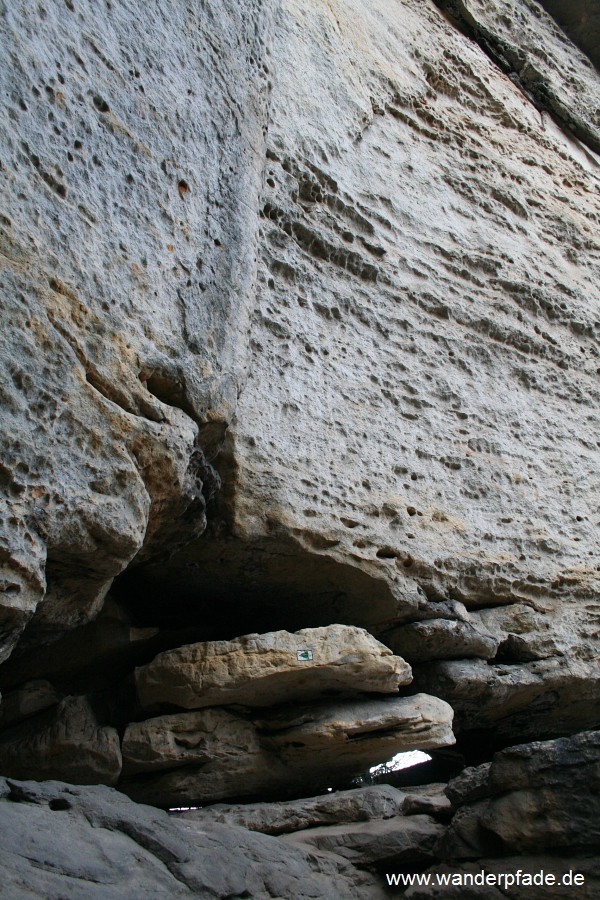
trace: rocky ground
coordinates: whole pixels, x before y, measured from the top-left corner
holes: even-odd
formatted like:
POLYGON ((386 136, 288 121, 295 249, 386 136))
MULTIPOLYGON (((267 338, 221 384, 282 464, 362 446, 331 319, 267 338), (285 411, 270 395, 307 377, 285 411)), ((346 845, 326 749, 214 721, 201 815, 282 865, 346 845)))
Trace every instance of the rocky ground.
MULTIPOLYGON (((51 781, 40 783, 3 779, 0 785, 1 858, 3 869, 3 897, 43 896, 49 899, 89 897, 112 898, 143 894, 150 897, 257 898, 381 898, 391 894, 385 875, 397 873, 500 873, 551 873, 558 878, 571 871, 585 879, 576 889, 576 897, 594 900, 600 889, 598 802, 600 750, 600 732, 587 732, 565 739, 521 745, 497 753, 491 762, 465 771, 446 786, 438 784, 400 790, 389 785, 376 785, 287 802, 234 805, 219 804, 172 815, 132 802, 113 789, 104 786, 82 787, 51 781)), ((573 886, 537 889, 534 885, 499 891, 488 886, 481 890, 407 888, 406 897, 473 896, 490 900, 570 896, 573 886)))

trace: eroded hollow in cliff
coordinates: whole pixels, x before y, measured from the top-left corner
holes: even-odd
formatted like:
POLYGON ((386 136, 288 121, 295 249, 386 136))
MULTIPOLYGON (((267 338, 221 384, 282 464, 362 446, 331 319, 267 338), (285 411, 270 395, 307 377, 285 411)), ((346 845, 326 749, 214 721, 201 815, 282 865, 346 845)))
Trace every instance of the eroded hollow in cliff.
POLYGON ((176 629, 187 627, 196 627, 204 639, 229 639, 247 633, 262 633, 282 629, 293 632, 302 628, 324 626, 334 623, 354 625, 377 631, 396 616, 397 602, 387 581, 374 577, 360 568, 326 555, 312 554, 290 539, 280 539, 249 545, 233 537, 200 540, 166 562, 149 564, 128 570, 114 585, 113 594, 128 610, 139 626, 176 629))
MULTIPOLYGON (((247 538, 235 524, 240 489, 234 435, 220 431, 218 450, 211 459, 220 481, 221 488, 207 506, 207 528, 204 534, 169 557, 155 557, 139 565, 133 564, 114 582, 112 594, 128 611, 138 626, 165 629, 193 628, 198 634, 197 640, 227 640, 244 634, 325 626, 336 623, 364 627, 377 636, 398 619, 403 603, 387 569, 339 554, 335 543, 313 532, 307 535, 292 533, 279 522, 265 521, 262 535, 247 538)), ((405 605, 415 602, 411 597, 405 605)))

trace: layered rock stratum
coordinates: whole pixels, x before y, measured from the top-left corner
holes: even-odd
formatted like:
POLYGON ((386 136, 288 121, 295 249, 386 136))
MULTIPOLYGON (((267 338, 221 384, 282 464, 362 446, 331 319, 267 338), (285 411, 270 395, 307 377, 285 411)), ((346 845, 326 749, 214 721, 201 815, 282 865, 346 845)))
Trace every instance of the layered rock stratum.
MULTIPOLYGON (((0 332, 0 846, 7 897, 153 896, 384 897, 386 871, 576 870, 586 876, 581 898, 598 895, 599 630, 600 110, 598 0, 308 0, 195 2, 0 2, 0 287, 3 311, 0 332), (367 773, 403 750, 427 750, 434 759, 412 776, 367 773), (175 818, 154 807, 203 807, 175 818)), ((434 889, 412 886, 406 897, 442 896, 434 889)), ((544 897, 516 885, 510 897, 544 897)))

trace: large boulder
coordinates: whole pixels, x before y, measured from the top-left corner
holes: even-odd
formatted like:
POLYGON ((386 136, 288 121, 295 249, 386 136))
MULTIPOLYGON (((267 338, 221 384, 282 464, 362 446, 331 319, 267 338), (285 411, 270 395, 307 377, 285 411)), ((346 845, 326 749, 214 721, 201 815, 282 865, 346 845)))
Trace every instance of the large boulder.
MULTIPOLYGON (((521 900, 576 896, 592 900, 600 895, 600 867, 597 850, 600 840, 600 732, 595 731, 544 742, 537 741, 507 748, 495 754, 491 762, 465 770, 447 786, 446 792, 457 810, 434 852, 446 862, 429 868, 424 874, 428 885, 415 883, 404 894, 412 900, 472 897, 477 900, 521 900)), ((402 885, 401 869, 396 875, 402 885)))
POLYGON ((56 705, 33 717, 7 728, 0 733, 0 771, 15 778, 29 778, 34 775, 39 778, 66 780, 78 784, 116 784, 121 772, 121 751, 118 733, 114 727, 100 724, 93 708, 85 696, 68 696, 56 705))
POLYGON ((459 779, 458 790, 450 784, 448 791, 453 802, 461 803, 440 845, 440 852, 445 859, 466 859, 523 852, 533 854, 545 851, 583 851, 597 847, 600 841, 600 731, 580 733, 574 737, 514 746, 496 754, 490 764, 463 774, 459 779), (466 790, 470 782, 473 789, 466 790))
POLYGON ((230 704, 240 704, 256 707, 270 706, 280 703, 329 696, 336 693, 359 692, 393 693, 412 678, 410 666, 362 629, 339 625, 332 625, 325 628, 301 630, 293 634, 283 631, 265 634, 250 634, 228 641, 196 643, 161 653, 151 663, 135 670, 138 695, 143 707, 150 708, 162 704, 170 704, 189 709, 230 704))
POLYGON ((276 838, 254 834, 238 827, 213 824, 208 830, 192 822, 181 822, 161 811, 138 805, 114 790, 103 786, 79 787, 56 782, 37 783, 0 779, 0 863, 2 867, 2 895, 17 900, 41 896, 47 900, 80 900, 87 896, 104 900, 121 900, 125 896, 148 897, 164 900, 175 898, 205 898, 211 900, 249 896, 261 900, 270 900, 275 897, 314 900, 335 896, 341 900, 384 900, 385 890, 370 874, 360 872, 340 858, 284 843, 276 838))
POLYGON ((302 795, 338 784, 405 750, 441 747, 454 743, 451 708, 444 702, 425 694, 407 698, 393 697, 374 700, 347 701, 268 712, 255 719, 224 709, 214 708, 162 716, 128 725, 123 738, 124 777, 119 786, 134 799, 159 806, 172 807, 208 803, 230 798, 302 795))

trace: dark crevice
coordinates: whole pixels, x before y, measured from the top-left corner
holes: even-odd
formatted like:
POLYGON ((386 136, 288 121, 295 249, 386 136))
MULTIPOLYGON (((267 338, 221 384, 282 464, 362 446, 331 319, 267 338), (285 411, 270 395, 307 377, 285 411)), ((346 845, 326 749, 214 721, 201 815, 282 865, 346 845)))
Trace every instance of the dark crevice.
POLYGON ((435 5, 442 11, 453 26, 479 46, 492 62, 506 74, 527 99, 538 111, 547 113, 567 135, 575 137, 595 153, 600 153, 600 134, 550 90, 541 75, 519 49, 512 47, 498 35, 492 33, 478 24, 465 7, 462 0, 434 0, 435 5))
POLYGON ((537 0, 541 4, 566 34, 589 58, 600 71, 600 3, 596 0, 537 0))
POLYGON ((356 625, 374 630, 377 623, 391 618, 396 605, 386 582, 375 578, 356 567, 317 552, 312 553, 293 542, 279 538, 265 539, 251 545, 232 537, 209 537, 201 538, 163 564, 150 564, 129 570, 116 580, 113 591, 140 626, 176 629, 191 627, 201 630, 203 640, 232 639, 242 634, 285 630, 293 632, 303 628, 327 626, 333 623, 356 625))

